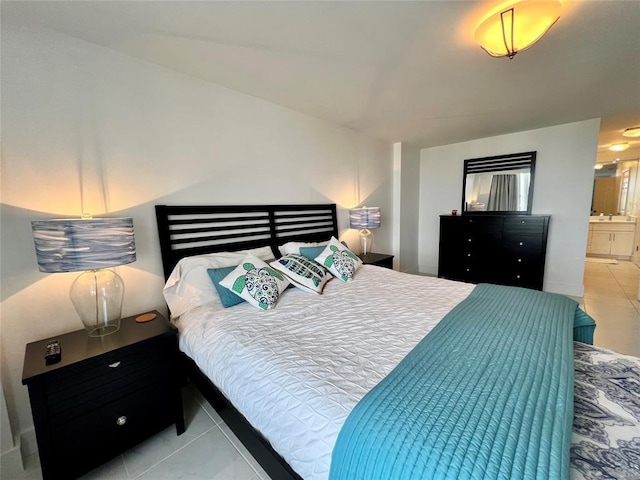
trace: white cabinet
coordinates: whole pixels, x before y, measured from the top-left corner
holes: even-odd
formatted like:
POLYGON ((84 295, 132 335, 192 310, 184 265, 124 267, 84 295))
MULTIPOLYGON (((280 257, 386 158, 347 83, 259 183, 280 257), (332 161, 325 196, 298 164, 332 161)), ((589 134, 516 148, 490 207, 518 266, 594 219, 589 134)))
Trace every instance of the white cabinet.
POLYGON ((635 223, 605 223, 590 223, 588 249, 587 253, 597 255, 626 256, 631 256, 633 252, 635 229, 635 223))

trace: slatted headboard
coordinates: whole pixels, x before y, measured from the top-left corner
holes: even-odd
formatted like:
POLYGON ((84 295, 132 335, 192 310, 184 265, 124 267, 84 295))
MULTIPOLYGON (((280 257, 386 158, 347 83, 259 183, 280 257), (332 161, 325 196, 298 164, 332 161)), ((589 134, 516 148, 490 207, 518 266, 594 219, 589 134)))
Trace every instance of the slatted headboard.
POLYGON ((250 205, 178 206, 156 205, 156 215, 165 279, 169 276, 174 267, 181 258, 188 256, 225 251, 234 251, 270 245, 275 255, 280 256, 276 247, 290 241, 313 242, 328 240, 332 236, 338 237, 336 204, 299 204, 297 205, 250 205))

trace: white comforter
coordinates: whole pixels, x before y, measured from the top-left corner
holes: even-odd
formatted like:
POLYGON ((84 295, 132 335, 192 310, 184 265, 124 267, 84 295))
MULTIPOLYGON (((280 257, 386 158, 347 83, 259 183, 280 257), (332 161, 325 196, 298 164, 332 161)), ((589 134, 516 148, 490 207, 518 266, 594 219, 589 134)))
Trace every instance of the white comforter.
POLYGON ((222 392, 271 443, 297 473, 307 480, 328 478, 332 449, 342 425, 355 404, 400 362, 403 357, 455 306, 472 292, 473 285, 427 277, 402 274, 378 267, 363 265, 352 282, 344 283, 336 278, 328 283, 322 295, 315 295, 291 288, 282 295, 276 309, 262 312, 245 303, 221 311, 219 307, 200 307, 182 316, 178 322, 181 349, 190 356, 222 392))
MULTIPOLYGON (((426 277, 402 274, 382 268, 364 265, 357 273, 354 282, 344 283, 336 279, 327 284, 324 294, 319 296, 294 289, 285 291, 275 310, 261 311, 245 303, 227 309, 214 305, 199 307, 182 316, 178 322, 181 349, 191 357, 221 391, 305 480, 328 478, 333 445, 345 419, 356 403, 400 362, 403 357, 456 305, 472 291, 473 285, 426 277)), ((640 478, 636 452, 640 449, 640 402, 636 391, 640 382, 640 360, 593 347, 576 344, 576 405, 571 457, 571 479, 610 478, 640 478)))

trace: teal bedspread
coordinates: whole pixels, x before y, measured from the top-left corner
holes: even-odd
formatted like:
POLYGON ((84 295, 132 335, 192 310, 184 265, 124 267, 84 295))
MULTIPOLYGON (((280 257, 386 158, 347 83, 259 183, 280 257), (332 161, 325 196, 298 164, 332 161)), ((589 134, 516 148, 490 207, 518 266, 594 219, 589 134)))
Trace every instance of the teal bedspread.
POLYGON ((476 287, 468 298, 451 311, 407 356, 388 376, 359 402, 346 420, 334 447, 330 480, 419 479, 559 479, 568 478, 570 445, 573 411, 573 321, 581 321, 593 331, 593 321, 578 314, 577 303, 567 297, 519 288, 483 284, 476 287))

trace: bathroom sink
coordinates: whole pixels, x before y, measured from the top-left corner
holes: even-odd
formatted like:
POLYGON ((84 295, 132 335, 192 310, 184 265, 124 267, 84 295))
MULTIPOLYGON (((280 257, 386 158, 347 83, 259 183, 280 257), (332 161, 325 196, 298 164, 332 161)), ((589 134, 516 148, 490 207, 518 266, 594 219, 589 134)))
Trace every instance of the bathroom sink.
POLYGON ((608 216, 602 215, 604 216, 590 216, 590 223, 597 223, 601 222, 612 223, 636 223, 636 217, 630 216, 618 215, 608 216))

